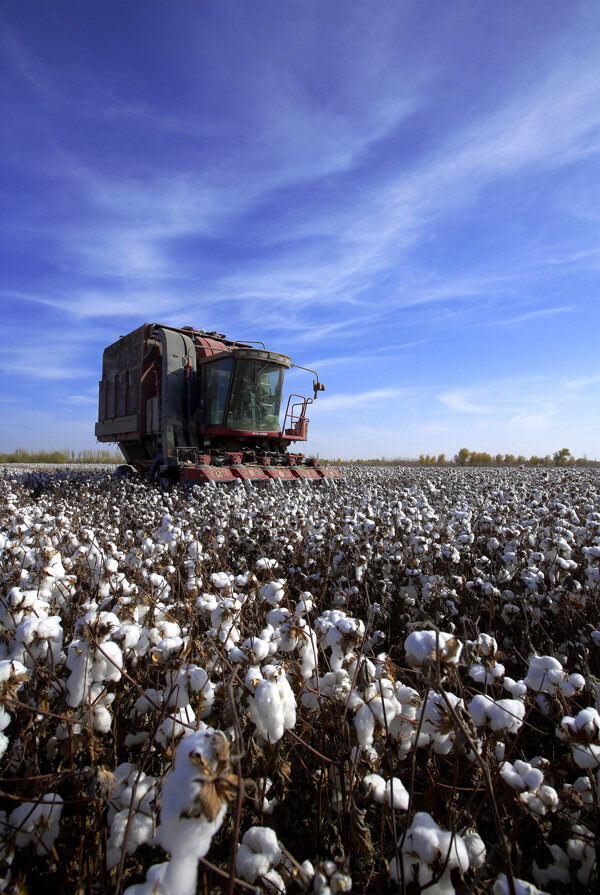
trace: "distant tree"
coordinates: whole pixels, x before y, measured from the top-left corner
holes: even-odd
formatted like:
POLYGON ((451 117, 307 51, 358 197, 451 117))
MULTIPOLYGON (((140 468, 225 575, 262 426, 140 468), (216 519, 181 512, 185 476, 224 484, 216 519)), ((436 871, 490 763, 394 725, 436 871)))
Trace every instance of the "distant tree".
POLYGON ((572 458, 571 452, 568 448, 564 448, 556 452, 555 452, 552 458, 553 462, 556 466, 565 466, 571 462, 572 458))
POLYGON ((508 466, 514 466, 516 462, 515 456, 509 453, 504 455, 504 464, 508 466))
POLYGON ((461 448, 454 457, 455 463, 459 466, 466 466, 469 461, 470 455, 471 453, 468 448, 461 448))
POLYGON ((494 460, 495 464, 499 466, 503 464, 503 455, 501 454, 497 454, 494 460))
POLYGON ((442 453, 438 455, 437 460, 437 465, 445 465, 447 461, 446 462, 446 457, 444 453, 442 453))

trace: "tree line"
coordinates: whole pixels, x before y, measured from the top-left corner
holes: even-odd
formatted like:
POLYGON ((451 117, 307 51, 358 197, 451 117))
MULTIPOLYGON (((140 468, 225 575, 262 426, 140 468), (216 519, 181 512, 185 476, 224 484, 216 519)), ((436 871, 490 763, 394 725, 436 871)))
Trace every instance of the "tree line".
POLYGON ((0 453, 0 463, 19 463, 23 464, 36 463, 65 464, 73 464, 77 463, 94 464, 100 463, 113 464, 123 463, 124 461, 121 453, 107 450, 82 450, 77 452, 69 449, 50 451, 40 450, 35 452, 19 448, 10 453, 0 453))
POLYGON ((443 453, 435 455, 421 454, 418 459, 410 458, 380 458, 345 460, 322 460, 323 463, 333 463, 337 465, 364 465, 431 466, 450 466, 471 467, 489 466, 499 467, 540 466, 553 467, 587 466, 600 467, 600 460, 589 460, 586 456, 576 458, 568 448, 563 448, 550 455, 540 456, 534 455, 527 457, 510 453, 492 455, 486 452, 473 451, 465 447, 459 450, 453 457, 449 458, 443 453))

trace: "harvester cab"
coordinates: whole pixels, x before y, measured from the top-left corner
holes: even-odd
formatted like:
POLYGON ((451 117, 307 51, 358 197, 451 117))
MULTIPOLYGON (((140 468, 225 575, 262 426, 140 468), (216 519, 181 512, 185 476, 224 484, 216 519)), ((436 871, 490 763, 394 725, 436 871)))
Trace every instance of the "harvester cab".
POLYGON ((117 442, 129 465, 154 477, 202 482, 259 481, 305 479, 315 481, 341 477, 339 470, 320 467, 318 460, 296 452, 293 445, 307 439, 308 408, 324 387, 315 371, 292 363, 288 356, 267 350, 263 343, 232 341, 220 333, 154 324, 144 324, 105 349, 99 399, 99 414, 95 429, 98 441, 117 442), (314 399, 295 394, 288 397, 282 425, 280 420, 285 372, 292 366, 307 370, 316 377, 313 383, 314 399))

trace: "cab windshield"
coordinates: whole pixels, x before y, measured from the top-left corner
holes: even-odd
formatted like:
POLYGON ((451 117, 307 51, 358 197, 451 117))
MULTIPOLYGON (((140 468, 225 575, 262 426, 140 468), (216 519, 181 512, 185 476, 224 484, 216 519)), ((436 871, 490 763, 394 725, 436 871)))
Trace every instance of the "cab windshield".
POLYGON ((284 368, 261 360, 246 359, 238 359, 235 364, 234 375, 227 412, 226 422, 227 428, 269 432, 279 431, 279 415, 284 375, 284 368))
POLYGON ((203 366, 203 383, 201 392, 200 411, 204 425, 263 432, 277 432, 279 428, 279 416, 285 368, 262 360, 226 357, 208 363, 203 366))

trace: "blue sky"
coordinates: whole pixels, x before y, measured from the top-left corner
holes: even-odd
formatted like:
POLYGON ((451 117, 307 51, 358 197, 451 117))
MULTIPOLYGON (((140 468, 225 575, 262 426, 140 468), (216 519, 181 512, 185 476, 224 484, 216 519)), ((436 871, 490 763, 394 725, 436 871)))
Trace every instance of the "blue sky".
MULTIPOLYGON (((600 457, 600 52, 600 3, 589 0, 360 0, 5 0, 0 9, 0 228, 0 340, 0 448, 96 448, 93 434, 103 347, 145 321, 219 330, 234 338, 259 340, 318 371, 327 389, 313 406, 307 451, 330 457, 411 457, 460 449, 545 455, 567 445, 578 456, 600 457)), ((287 379, 291 391, 310 390, 310 376, 294 371, 287 379)))

